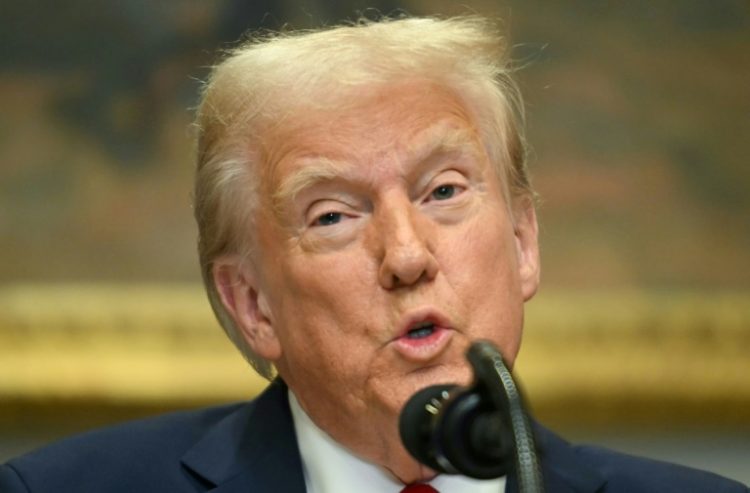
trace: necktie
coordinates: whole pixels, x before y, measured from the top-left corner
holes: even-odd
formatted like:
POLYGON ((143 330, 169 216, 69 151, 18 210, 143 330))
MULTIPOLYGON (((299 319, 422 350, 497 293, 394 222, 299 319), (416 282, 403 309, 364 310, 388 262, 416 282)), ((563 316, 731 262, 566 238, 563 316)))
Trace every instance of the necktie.
POLYGON ((413 483, 415 484, 407 485, 403 490, 402 488, 401 493, 439 493, 437 490, 428 484, 420 483, 413 483))

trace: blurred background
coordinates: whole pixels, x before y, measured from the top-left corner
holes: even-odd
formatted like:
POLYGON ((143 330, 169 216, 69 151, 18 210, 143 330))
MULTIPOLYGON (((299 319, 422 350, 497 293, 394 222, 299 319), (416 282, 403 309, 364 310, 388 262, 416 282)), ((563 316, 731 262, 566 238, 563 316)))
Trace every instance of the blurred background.
POLYGON ((526 102, 533 180, 543 200, 540 211, 543 281, 541 293, 529 304, 525 340, 517 370, 535 414, 567 437, 712 470, 750 484, 750 122, 750 4, 744 0, 624 1, 569 0, 439 1, 312 1, 172 0, 166 1, 36 0, 9 3, 0 10, 0 329, 0 460, 73 432, 157 412, 248 398, 264 386, 224 338, 200 288, 190 194, 193 164, 190 122, 201 82, 220 49, 232 46, 247 30, 313 27, 380 13, 477 14, 501 17, 510 37, 526 102))

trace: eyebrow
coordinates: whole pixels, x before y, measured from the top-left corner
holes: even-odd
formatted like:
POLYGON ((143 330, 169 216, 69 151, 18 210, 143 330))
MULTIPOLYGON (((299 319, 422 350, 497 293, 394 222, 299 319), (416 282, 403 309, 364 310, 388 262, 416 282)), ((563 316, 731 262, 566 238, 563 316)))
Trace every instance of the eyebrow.
POLYGON ((309 162, 282 182, 276 191, 273 195, 273 202, 277 210, 284 204, 294 200, 297 195, 304 189, 309 188, 318 183, 331 181, 343 175, 347 163, 321 157, 319 158, 303 159, 309 162))
MULTIPOLYGON (((475 133, 462 129, 446 128, 445 122, 441 122, 424 130, 416 139, 419 143, 406 151, 406 161, 412 165, 422 163, 439 154, 477 152, 477 139, 475 133)), ((273 195, 273 202, 276 210, 280 210, 283 205, 292 201, 300 192, 317 184, 332 181, 345 175, 352 163, 321 157, 302 159, 309 162, 283 181, 273 195)))
POLYGON ((416 139, 418 144, 407 150, 407 155, 406 159, 412 166, 427 161, 434 156, 442 154, 475 154, 478 148, 476 135, 472 132, 464 129, 447 128, 445 121, 424 130, 416 139))

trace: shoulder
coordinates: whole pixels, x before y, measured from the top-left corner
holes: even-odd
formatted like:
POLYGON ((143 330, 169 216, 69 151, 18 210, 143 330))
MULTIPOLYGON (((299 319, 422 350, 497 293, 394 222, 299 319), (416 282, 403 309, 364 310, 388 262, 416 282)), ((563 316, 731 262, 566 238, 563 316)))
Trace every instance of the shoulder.
POLYGON ((629 493, 633 492, 650 493, 693 493, 705 492, 718 493, 748 493, 748 488, 739 483, 712 473, 674 464, 626 454, 602 447, 586 445, 572 445, 548 431, 541 428, 540 437, 545 448, 543 462, 547 462, 546 466, 560 476, 570 475, 571 469, 580 475, 582 471, 588 471, 592 475, 596 475, 604 486, 600 491, 608 493, 629 493))
POLYGON ((102 485, 109 485, 106 491, 134 491, 157 490, 175 491, 175 485, 183 484, 187 486, 194 481, 180 465, 180 457, 210 428, 227 417, 250 405, 234 404, 225 406, 174 413, 89 432, 68 438, 0 465, 0 491, 16 492, 27 491, 37 492, 56 491, 102 491, 102 485), (110 485, 119 486, 113 490, 110 485))
POLYGON ((748 492, 747 488, 739 483, 709 472, 695 469, 675 464, 634 456, 595 446, 576 446, 576 452, 580 457, 603 473, 607 481, 607 492, 667 492, 672 491, 684 493, 695 492, 710 492, 714 493, 727 492, 748 492))
POLYGON ((710 492, 714 493, 727 492, 747 492, 748 488, 739 483, 713 473, 671 463, 626 454, 595 446, 580 446, 576 448, 580 455, 598 467, 606 476, 612 492, 646 491, 663 492, 672 491, 684 493, 695 492, 710 492))

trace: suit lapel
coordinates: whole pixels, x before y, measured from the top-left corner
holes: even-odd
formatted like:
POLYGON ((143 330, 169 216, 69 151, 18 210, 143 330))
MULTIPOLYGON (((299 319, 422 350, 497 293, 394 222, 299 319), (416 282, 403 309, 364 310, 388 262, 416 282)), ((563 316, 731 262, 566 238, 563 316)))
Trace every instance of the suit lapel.
POLYGON ((182 458, 183 465, 207 483, 215 487, 207 490, 216 493, 280 492, 305 492, 305 486, 301 462, 288 401, 287 386, 277 379, 253 402, 242 407, 209 430, 182 458))

